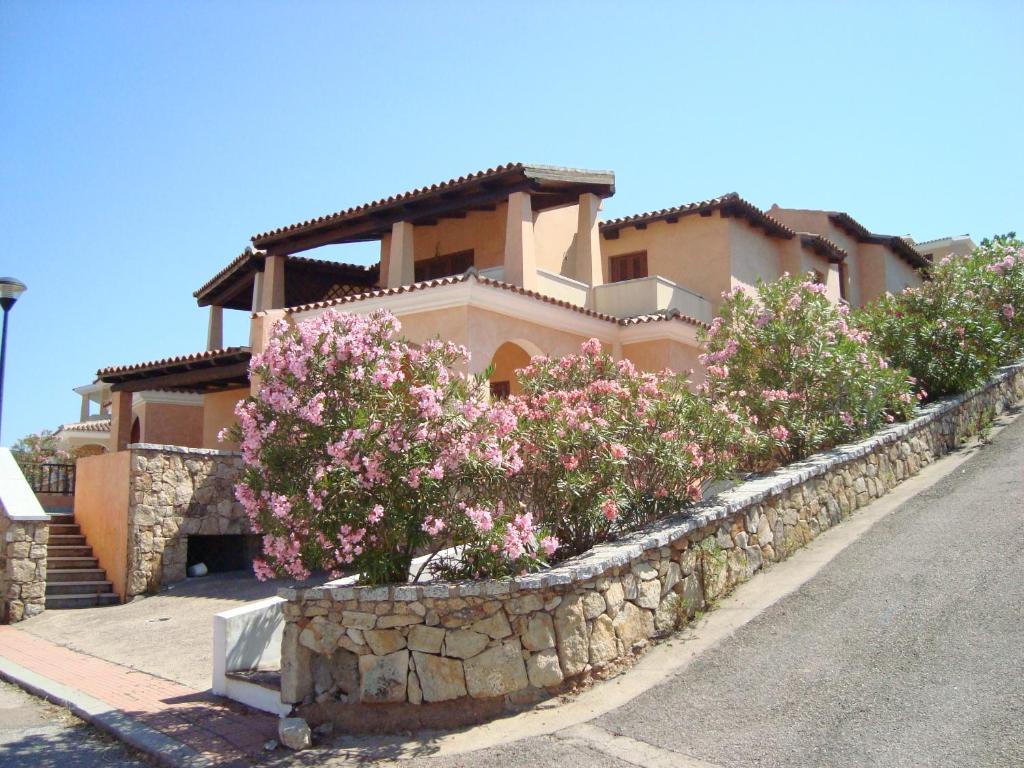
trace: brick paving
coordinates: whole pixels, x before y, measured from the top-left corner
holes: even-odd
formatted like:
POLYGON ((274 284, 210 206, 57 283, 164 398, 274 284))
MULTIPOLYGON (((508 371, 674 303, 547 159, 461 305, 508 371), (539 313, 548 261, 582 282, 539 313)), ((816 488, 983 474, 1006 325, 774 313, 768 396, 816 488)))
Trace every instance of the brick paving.
POLYGON ((250 709, 240 704, 157 677, 71 650, 8 626, 0 626, 0 656, 37 674, 75 689, 107 704, 140 723, 191 748, 219 766, 245 766, 263 754, 263 743, 276 737, 277 718, 269 714, 250 709))

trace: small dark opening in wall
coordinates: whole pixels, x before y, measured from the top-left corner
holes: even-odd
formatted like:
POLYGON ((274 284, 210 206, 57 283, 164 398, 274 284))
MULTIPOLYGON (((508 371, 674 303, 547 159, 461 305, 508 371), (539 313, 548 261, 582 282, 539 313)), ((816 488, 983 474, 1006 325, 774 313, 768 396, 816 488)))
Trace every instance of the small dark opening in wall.
POLYGON ((251 569, 252 560, 258 553, 259 537, 252 535, 189 535, 187 542, 187 567, 204 562, 209 573, 218 573, 247 570, 251 569))

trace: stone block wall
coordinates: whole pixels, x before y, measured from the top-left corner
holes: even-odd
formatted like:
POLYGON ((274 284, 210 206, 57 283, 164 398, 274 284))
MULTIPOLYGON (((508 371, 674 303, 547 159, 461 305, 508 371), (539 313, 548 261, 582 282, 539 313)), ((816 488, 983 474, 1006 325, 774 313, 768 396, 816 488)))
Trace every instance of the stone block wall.
POLYGON ((45 607, 45 597, 49 527, 48 521, 34 521, 12 520, 0 506, 0 621, 14 623, 41 613, 45 607))
POLYGON ((327 586, 305 590, 283 589, 285 625, 282 644, 282 698, 313 723, 331 721, 348 730, 390 730, 474 722, 545 697, 625 663, 649 643, 683 625, 692 614, 769 564, 784 558, 956 446, 976 430, 984 418, 1024 398, 1024 365, 1007 367, 985 388, 928 406, 911 423, 894 425, 860 443, 837 448, 751 481, 615 543, 605 544, 547 571, 504 580, 377 587, 327 586))
POLYGON ((160 585, 183 580, 186 576, 187 537, 191 535, 235 535, 252 534, 244 508, 234 499, 234 487, 242 468, 241 455, 235 452, 142 444, 131 445, 128 516, 128 563, 126 599, 155 590, 160 585))

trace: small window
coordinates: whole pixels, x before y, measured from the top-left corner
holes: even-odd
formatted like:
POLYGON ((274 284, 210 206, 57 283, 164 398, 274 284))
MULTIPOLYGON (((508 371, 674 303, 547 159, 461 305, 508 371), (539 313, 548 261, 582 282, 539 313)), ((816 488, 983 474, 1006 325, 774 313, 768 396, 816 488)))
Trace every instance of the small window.
POLYGON ((647 255, 645 251, 610 257, 609 261, 610 269, 610 282, 617 282, 647 277, 648 273, 647 266, 647 255))
POLYGON ((440 255, 427 259, 418 260, 414 264, 414 277, 416 282, 435 279, 462 274, 474 265, 474 251, 470 249, 449 254, 440 255))
POLYGON ((500 400, 507 399, 510 395, 510 381, 494 381, 490 382, 490 395, 492 400, 500 400))
POLYGON ((839 278, 840 299, 848 300, 848 272, 846 262, 841 262, 838 264, 839 278))

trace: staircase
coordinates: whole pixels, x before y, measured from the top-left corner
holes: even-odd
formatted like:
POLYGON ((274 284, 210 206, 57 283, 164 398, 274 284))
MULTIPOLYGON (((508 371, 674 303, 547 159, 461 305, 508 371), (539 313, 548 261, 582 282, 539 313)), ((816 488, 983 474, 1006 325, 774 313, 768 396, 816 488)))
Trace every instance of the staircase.
POLYGON ((119 600, 106 576, 105 571, 99 567, 98 562, 74 518, 73 512, 65 511, 51 515, 47 563, 46 610, 94 607, 119 604, 119 600))

